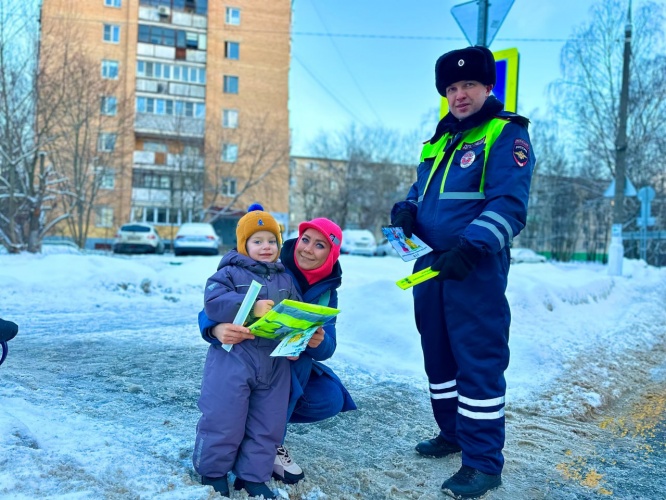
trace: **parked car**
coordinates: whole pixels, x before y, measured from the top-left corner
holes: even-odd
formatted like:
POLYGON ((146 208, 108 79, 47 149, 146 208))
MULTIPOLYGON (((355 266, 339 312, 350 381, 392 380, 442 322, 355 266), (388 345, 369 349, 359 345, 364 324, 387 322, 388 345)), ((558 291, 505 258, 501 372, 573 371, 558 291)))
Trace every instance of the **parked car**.
POLYGON ((534 251, 530 249, 526 248, 510 248, 511 262, 512 264, 517 263, 544 263, 548 260, 543 256, 538 254, 534 251))
POLYGON ((376 240, 371 231, 363 229, 347 229, 342 232, 342 236, 341 254, 347 254, 373 256, 375 253, 377 247, 376 240))
POLYGON ((376 256, 396 256, 398 255, 394 248, 388 240, 385 238, 377 245, 375 253, 376 256))
POLYGON ((173 241, 173 250, 175 256, 190 255, 219 255, 222 242, 210 223, 183 223, 179 229, 173 241))
POLYGON ((164 243, 155 228, 150 223, 132 222, 121 226, 116 235, 112 248, 113 253, 153 253, 160 254, 164 253, 165 247, 164 243))
POLYGON ((44 254, 80 254, 81 252, 80 248, 70 239, 62 237, 54 237, 46 237, 42 240, 41 253, 44 254))

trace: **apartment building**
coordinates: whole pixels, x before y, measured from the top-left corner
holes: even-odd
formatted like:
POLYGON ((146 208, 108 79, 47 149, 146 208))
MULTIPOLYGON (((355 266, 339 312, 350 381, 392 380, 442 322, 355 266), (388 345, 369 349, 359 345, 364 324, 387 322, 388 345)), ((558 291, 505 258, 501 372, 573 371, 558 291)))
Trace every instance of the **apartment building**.
MULTIPOLYGON (((119 225, 133 220, 154 223, 163 238, 172 239, 179 225, 188 221, 212 220, 227 245, 235 242, 235 222, 255 200, 286 223, 288 210, 289 162, 288 85, 290 46, 291 0, 43 0, 41 16, 41 38, 40 53, 42 66, 58 67, 75 52, 86 61, 95 77, 86 87, 99 84, 95 139, 79 163, 88 163, 90 176, 97 176, 86 246, 109 244, 119 225)), ((68 146, 72 136, 64 120, 49 153, 54 161, 68 146)), ((73 161, 61 159, 59 168, 66 170, 73 161)), ((46 72, 52 80, 58 72, 46 72)))

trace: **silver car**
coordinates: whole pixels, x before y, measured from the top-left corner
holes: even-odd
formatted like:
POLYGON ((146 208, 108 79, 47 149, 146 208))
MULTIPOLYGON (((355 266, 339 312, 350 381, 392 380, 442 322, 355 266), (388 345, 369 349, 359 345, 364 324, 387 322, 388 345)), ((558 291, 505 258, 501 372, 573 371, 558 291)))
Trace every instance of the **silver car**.
POLYGON ((175 256, 190 255, 219 255, 222 242, 210 223, 183 223, 179 229, 173 241, 173 250, 175 256))
POLYGON ((112 247, 113 253, 155 253, 160 254, 164 253, 165 247, 163 242, 156 230, 151 224, 139 222, 135 222, 122 225, 118 231, 112 247))

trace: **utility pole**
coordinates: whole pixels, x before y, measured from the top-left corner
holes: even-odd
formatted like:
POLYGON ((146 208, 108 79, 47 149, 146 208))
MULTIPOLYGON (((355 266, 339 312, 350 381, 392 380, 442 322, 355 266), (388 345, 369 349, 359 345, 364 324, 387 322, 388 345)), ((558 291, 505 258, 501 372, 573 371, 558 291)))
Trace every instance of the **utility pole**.
POLYGON ((478 18, 477 41, 477 45, 483 46, 487 46, 488 11, 489 5, 487 0, 478 0, 478 18))
POLYGON ((615 187, 613 213, 613 221, 609 254, 609 275, 621 276, 623 263, 624 252, 622 238, 622 228, 624 220, 624 212, 623 208, 625 193, 626 165, 627 135, 627 114, 629 91, 629 73, 631 54, 632 22, 631 15, 631 0, 629 0, 629 4, 625 29, 625 38, 623 62, 622 81, 620 99, 618 133, 616 139, 615 172, 615 187))

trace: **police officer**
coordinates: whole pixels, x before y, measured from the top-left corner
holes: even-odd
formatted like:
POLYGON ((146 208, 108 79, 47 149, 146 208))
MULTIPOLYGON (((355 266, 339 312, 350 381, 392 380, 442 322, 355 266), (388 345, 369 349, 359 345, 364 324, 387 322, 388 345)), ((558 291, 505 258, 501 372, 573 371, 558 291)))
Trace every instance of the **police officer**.
POLYGON ((504 460, 502 454, 505 438, 505 371, 508 367, 510 310, 505 295, 510 259, 510 242, 525 226, 529 189, 535 160, 527 129, 529 121, 523 117, 503 110, 503 104, 490 94, 497 79, 493 54, 481 45, 444 53, 435 64, 435 80, 437 91, 448 100, 449 112, 439 123, 433 136, 424 145, 415 181, 405 200, 395 204, 391 213, 392 224, 403 228, 406 235, 416 234, 434 249, 415 262, 414 273, 431 266, 439 275, 413 288, 416 325, 420 335, 434 416, 441 432, 434 438, 418 443, 415 450, 424 456, 441 457, 462 452, 462 468, 441 485, 444 492, 458 498, 477 497, 500 485, 504 460))

